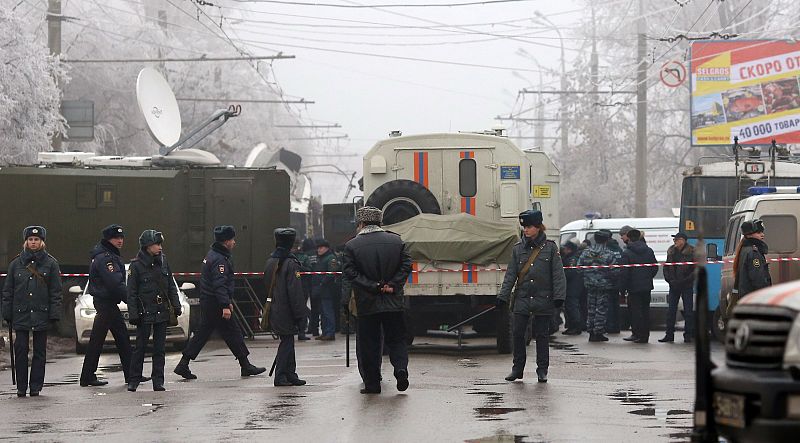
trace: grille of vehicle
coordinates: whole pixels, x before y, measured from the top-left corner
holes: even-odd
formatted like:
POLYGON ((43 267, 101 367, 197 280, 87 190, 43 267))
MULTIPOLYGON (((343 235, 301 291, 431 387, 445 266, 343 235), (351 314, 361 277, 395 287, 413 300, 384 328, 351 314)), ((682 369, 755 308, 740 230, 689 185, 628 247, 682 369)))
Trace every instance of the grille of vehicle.
POLYGON ((795 316, 794 312, 785 308, 773 306, 760 306, 738 305, 734 310, 733 317, 728 321, 725 345, 726 349, 726 359, 728 366, 734 367, 756 369, 777 369, 781 368, 786 341, 795 316))

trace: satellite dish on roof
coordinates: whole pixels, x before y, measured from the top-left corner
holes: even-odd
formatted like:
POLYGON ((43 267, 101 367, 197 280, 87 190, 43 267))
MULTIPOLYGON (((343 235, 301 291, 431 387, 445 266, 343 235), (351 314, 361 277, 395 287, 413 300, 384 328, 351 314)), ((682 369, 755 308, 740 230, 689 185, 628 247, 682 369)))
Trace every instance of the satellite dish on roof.
POLYGON ((180 113, 175 95, 166 80, 157 70, 148 67, 141 70, 137 78, 136 89, 138 105, 144 117, 151 135, 163 146, 170 147, 176 144, 180 139, 182 127, 180 113))

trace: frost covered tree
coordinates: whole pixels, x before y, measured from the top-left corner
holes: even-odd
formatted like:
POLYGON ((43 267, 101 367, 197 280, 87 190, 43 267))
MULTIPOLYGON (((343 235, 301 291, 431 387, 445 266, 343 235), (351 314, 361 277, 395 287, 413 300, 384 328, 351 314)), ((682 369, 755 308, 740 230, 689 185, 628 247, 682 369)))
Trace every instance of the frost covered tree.
POLYGON ((29 162, 36 158, 36 152, 48 150, 54 134, 64 131, 64 122, 59 110, 60 94, 57 82, 64 82, 67 78, 64 66, 58 59, 50 56, 48 48, 38 40, 24 25, 22 20, 17 17, 10 2, 3 0, 0 4, 0 29, 4 30, 0 36, 0 162, 5 164, 29 162))

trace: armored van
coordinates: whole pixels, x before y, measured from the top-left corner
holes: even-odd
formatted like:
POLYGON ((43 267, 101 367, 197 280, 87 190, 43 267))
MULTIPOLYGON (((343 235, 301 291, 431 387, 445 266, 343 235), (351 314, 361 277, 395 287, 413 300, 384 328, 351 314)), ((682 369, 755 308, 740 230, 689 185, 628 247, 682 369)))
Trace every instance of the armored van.
MULTIPOLYGON (((725 337, 725 331, 735 295, 733 265, 736 249, 742 238, 740 227, 743 222, 759 218, 764 222, 766 241, 769 247, 767 259, 784 258, 800 258, 800 231, 798 231, 798 218, 800 218, 800 195, 796 186, 779 186, 777 187, 753 187, 748 191, 753 195, 737 202, 727 223, 721 286, 720 308, 714 312, 714 322, 712 330, 720 341, 725 337)), ((777 284, 800 279, 800 266, 794 261, 770 262, 769 267, 773 284, 777 284)))
MULTIPOLYGON (((414 333, 420 334, 454 324, 493 304, 502 282, 504 269, 510 258, 510 248, 519 238, 518 213, 533 208, 542 210, 549 237, 556 240, 558 233, 558 202, 560 175, 555 165, 543 151, 522 151, 500 132, 483 133, 446 133, 402 136, 398 133, 377 143, 364 157, 363 191, 366 204, 384 210, 384 223, 400 233, 411 249, 414 269, 405 290, 414 333), (493 254, 475 254, 482 248, 492 249, 493 254)), ((503 312, 481 317, 472 324, 475 332, 496 334, 499 352, 511 352, 508 312, 503 312)))
MULTIPOLYGON (((20 251, 22 246, 21 232, 26 225, 41 224, 48 228, 47 250, 58 259, 64 274, 84 274, 88 272, 90 248, 98 241, 100 230, 110 223, 121 223, 129 233, 122 251, 123 259, 134 258, 138 248, 137 236, 145 229, 154 228, 165 234, 165 252, 175 273, 198 273, 209 245, 213 242, 212 227, 221 224, 233 225, 237 232, 237 245, 234 255, 237 272, 261 272, 269 252, 274 247, 272 229, 289 224, 289 178, 286 172, 272 169, 185 165, 181 166, 153 166, 148 159, 135 161, 112 158, 77 157, 72 153, 43 153, 47 161, 35 166, 10 166, 0 168, 0 189, 4 189, 3 206, 9 210, 0 211, 0 263, 8 264, 20 251), (64 164, 57 160, 69 156, 64 164)), ((264 289, 255 275, 251 280, 240 280, 238 314, 245 332, 252 333, 257 322, 247 318, 257 314, 253 297, 264 289)), ((64 297, 61 333, 74 335, 74 294, 68 293, 68 287, 85 284, 85 277, 69 277, 64 280, 64 297)), ((196 276, 178 276, 179 281, 193 280, 196 276)))

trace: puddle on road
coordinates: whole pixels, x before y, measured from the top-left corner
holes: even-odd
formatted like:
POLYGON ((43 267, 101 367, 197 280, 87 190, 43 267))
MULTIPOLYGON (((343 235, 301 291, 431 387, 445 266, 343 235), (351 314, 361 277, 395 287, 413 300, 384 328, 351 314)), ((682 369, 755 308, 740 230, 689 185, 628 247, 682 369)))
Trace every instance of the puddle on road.
POLYGON ((16 433, 23 434, 30 434, 49 433, 53 431, 52 425, 48 423, 28 423, 20 430, 16 433))
POLYGON ((473 408, 476 418, 481 421, 491 421, 506 420, 506 418, 499 416, 518 411, 524 410, 526 408, 512 408, 503 406, 504 393, 483 389, 485 388, 469 388, 467 394, 470 395, 480 395, 485 397, 482 407, 473 408))
POLYGON ((655 406, 653 393, 643 393, 637 390, 618 390, 607 396, 614 400, 620 401, 623 405, 644 406, 652 407, 655 406))
POLYGON ((524 443, 529 442, 532 440, 527 440, 528 436, 526 435, 515 435, 502 433, 491 436, 473 439, 465 440, 465 443, 524 443))
POLYGON ((462 367, 469 368, 480 367, 480 363, 469 358, 462 358, 457 361, 457 366, 462 367))
POLYGON ((144 403, 143 402, 142 407, 151 408, 146 412, 138 416, 142 417, 140 416, 145 416, 156 412, 165 406, 163 403, 144 403))
POLYGON ((552 349, 563 351, 567 353, 567 355, 580 356, 584 356, 588 354, 582 353, 575 344, 568 343, 555 340, 551 340, 548 346, 552 349))
POLYGON ((122 372, 123 370, 122 365, 118 363, 117 364, 113 364, 105 365, 98 366, 98 371, 102 372, 103 373, 109 373, 122 372))
POLYGON ((676 399, 656 399, 653 393, 644 393, 635 389, 628 390, 618 390, 607 396, 610 398, 620 402, 624 405, 637 407, 638 408, 627 412, 630 414, 645 417, 648 419, 655 420, 660 424, 656 426, 648 426, 649 429, 656 429, 675 430, 680 432, 674 432, 662 435, 663 437, 667 437, 672 441, 685 441, 691 436, 692 424, 683 425, 688 421, 690 424, 693 416, 692 411, 681 409, 670 409, 657 407, 657 403, 662 402, 672 402, 676 399))

